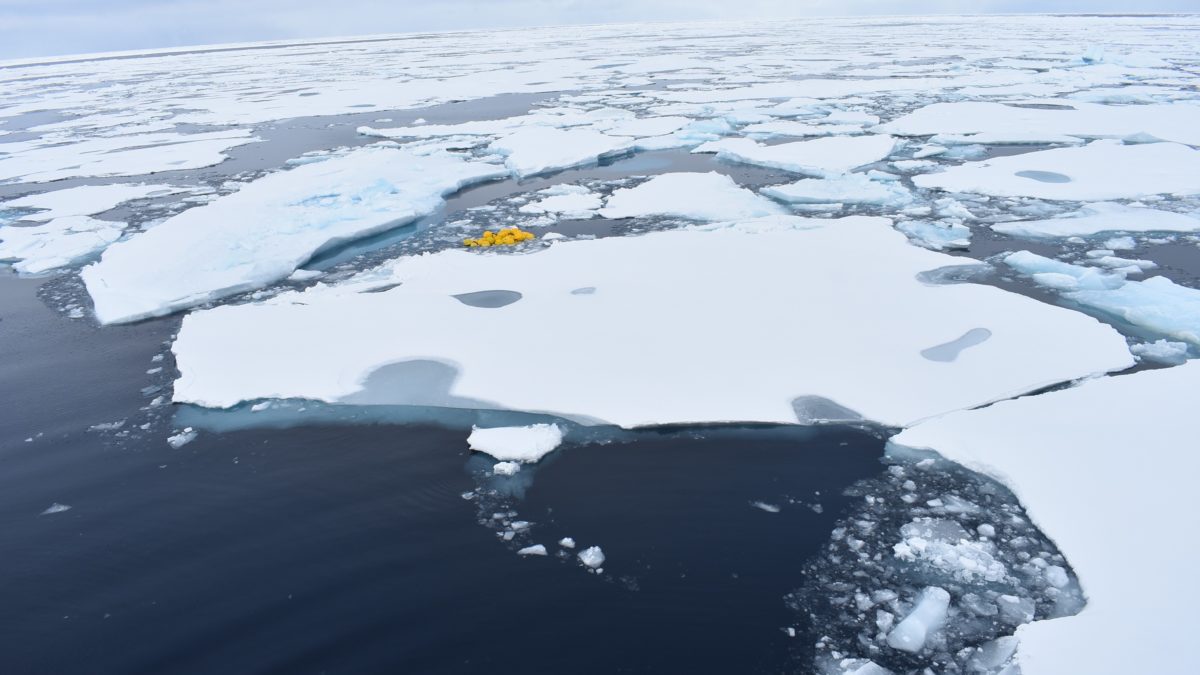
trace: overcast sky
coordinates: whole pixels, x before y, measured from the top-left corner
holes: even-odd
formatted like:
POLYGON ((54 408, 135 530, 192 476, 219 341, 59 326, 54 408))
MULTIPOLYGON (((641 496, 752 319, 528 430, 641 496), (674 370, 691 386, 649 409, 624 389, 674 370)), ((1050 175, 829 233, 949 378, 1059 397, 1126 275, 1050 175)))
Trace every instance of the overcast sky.
POLYGON ((1050 12, 1194 12, 1200 10, 1200 0, 381 0, 0 0, 0 58, 6 58, 278 39, 517 26, 615 22, 871 14, 1050 12))

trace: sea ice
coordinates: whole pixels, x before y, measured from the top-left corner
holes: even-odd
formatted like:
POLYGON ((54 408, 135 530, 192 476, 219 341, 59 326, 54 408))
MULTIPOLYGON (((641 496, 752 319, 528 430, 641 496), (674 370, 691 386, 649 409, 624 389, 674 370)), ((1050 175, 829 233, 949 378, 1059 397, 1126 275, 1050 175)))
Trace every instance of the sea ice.
POLYGON ((524 427, 474 428, 468 439, 470 449, 488 454, 502 462, 513 462, 534 463, 557 448, 563 440, 563 431, 555 424, 538 424, 524 427))
POLYGON ((1200 132, 1194 122, 1200 110, 1194 105, 1185 103, 1129 106, 1104 105, 1074 101, 1048 100, 1028 102, 1042 107, 1020 107, 1003 103, 967 101, 932 104, 881 126, 881 131, 906 136, 936 135, 932 142, 946 142, 944 135, 967 135, 965 142, 992 144, 1015 143, 1058 143, 1074 139, 1123 138, 1145 135, 1161 140, 1200 146, 1200 132))
POLYGON ((933 449, 949 459, 999 478, 1017 494, 1033 519, 1056 542, 1072 564, 1087 595, 1087 606, 1076 616, 1024 625, 1017 630, 1019 666, 1026 675, 1081 673, 1182 672, 1180 646, 1192 639, 1193 609, 1200 600, 1192 563, 1199 553, 1191 533, 1200 530, 1200 516, 1185 504, 1200 468, 1200 460, 1180 444, 1193 435, 1194 392, 1200 384, 1200 361, 1191 361, 1178 367, 1090 380, 1077 387, 998 403, 990 407, 952 413, 910 428, 892 439, 895 445, 933 449), (1130 570, 1147 570, 1144 547, 1122 545, 1117 534, 1136 531, 1139 540, 1158 543, 1151 570, 1131 576, 1130 570))
POLYGON ((592 546, 581 551, 578 555, 579 560, 586 566, 592 569, 600 568, 604 563, 607 558, 599 546, 592 546))
POLYGON ((489 151, 505 156, 505 165, 514 175, 521 178, 594 162, 604 156, 628 150, 630 141, 624 138, 612 136, 590 129, 558 129, 550 127, 529 126, 503 137, 491 143, 488 147, 489 151))
POLYGON ((1126 342, 1116 331, 1085 315, 983 285, 927 285, 918 274, 963 260, 912 246, 881 217, 822 220, 777 216, 755 220, 585 241, 560 241, 527 256, 456 250, 401 258, 351 281, 285 293, 253 303, 193 312, 185 317, 173 349, 181 375, 174 386, 174 400, 221 408, 265 398, 305 398, 345 404, 374 391, 374 402, 534 411, 623 426, 738 421, 796 423, 795 400, 819 396, 865 419, 899 427, 927 417, 1134 364, 1126 342), (921 352, 978 328, 988 328, 992 337, 948 362, 929 361, 921 352), (520 301, 495 310, 463 305, 453 296, 482 289, 505 289, 523 294, 520 301), (496 358, 496 334, 512 344, 536 345, 536 354, 496 358), (591 296, 570 293, 585 286, 600 289, 591 296), (834 330, 814 330, 814 320, 834 330))
POLYGON ((1060 200, 1101 200, 1139 197, 1157 194, 1200 194, 1200 151, 1175 143, 1154 143, 1126 145, 1118 141, 1102 140, 1080 147, 1054 149, 1001 157, 951 167, 941 172, 916 176, 913 181, 916 186, 955 192, 970 192, 996 196, 1022 196, 1060 200))
POLYGON ((519 463, 509 461, 497 462, 492 468, 493 475, 504 476, 511 476, 515 475, 520 471, 521 467, 519 463))
POLYGON ((562 218, 584 219, 594 217, 602 205, 601 196, 582 186, 568 185, 562 185, 542 190, 536 193, 543 198, 522 206, 518 209, 521 213, 536 214, 553 214, 562 218))
POLYGON ((1056 237, 1087 236, 1105 232, 1141 232, 1158 231, 1189 232, 1200 231, 1200 218, 1146 207, 1134 207, 1112 202, 1099 202, 1084 205, 1080 209, 1064 216, 1049 219, 998 223, 991 226, 994 231, 1005 234, 1026 237, 1056 237))
POLYGON ((1141 281, 1127 280, 1121 273, 1111 273, 1046 258, 1027 251, 1018 251, 1004 257, 1004 262, 1018 271, 1031 277, 1036 283, 1058 290, 1066 298, 1080 305, 1104 312, 1134 325, 1177 340, 1200 346, 1200 290, 1176 284, 1166 277, 1156 276, 1141 281))
POLYGON ((1140 360, 1145 360, 1172 366, 1182 364, 1188 360, 1188 344, 1183 342, 1177 342, 1161 339, 1156 341, 1131 345, 1131 352, 1140 360))
POLYGON ((901 185, 873 180, 861 174, 845 174, 822 179, 804 179, 788 184, 763 188, 761 194, 789 203, 829 203, 858 204, 891 208, 898 208, 909 205, 913 199, 912 194, 901 185))
POLYGON ((703 221, 719 221, 745 219, 786 213, 785 209, 745 188, 740 187, 729 177, 714 172, 704 173, 672 173, 659 175, 635 187, 619 189, 610 196, 600 214, 606 218, 630 218, 660 215, 703 221))
POLYGON ((268 175, 206 205, 190 209, 145 232, 107 248, 99 262, 84 269, 81 275, 94 302, 96 315, 102 323, 120 323, 163 314, 282 280, 323 248, 407 223, 436 210, 443 202, 444 196, 470 184, 503 176, 505 171, 491 164, 467 161, 448 153, 418 155, 391 148, 363 148, 341 156, 268 175))
POLYGON ((547 551, 544 545, 539 544, 522 548, 517 551, 518 555, 523 556, 547 556, 547 551))
POLYGON ((971 232, 970 228, 957 223, 944 223, 910 220, 898 222, 896 228, 920 245, 933 250, 958 249, 965 249, 970 246, 971 232))
POLYGON ((939 630, 946 620, 950 596, 946 590, 938 587, 928 587, 921 593, 909 614, 896 625, 888 635, 887 644, 895 649, 913 653, 921 651, 930 635, 939 630))
POLYGON ((849 172, 853 169, 885 159, 890 155, 895 145, 895 139, 886 135, 865 135, 861 136, 836 136, 776 145, 762 145, 746 138, 729 138, 710 142, 693 149, 696 153, 715 152, 719 159, 761 166, 818 177, 849 172))

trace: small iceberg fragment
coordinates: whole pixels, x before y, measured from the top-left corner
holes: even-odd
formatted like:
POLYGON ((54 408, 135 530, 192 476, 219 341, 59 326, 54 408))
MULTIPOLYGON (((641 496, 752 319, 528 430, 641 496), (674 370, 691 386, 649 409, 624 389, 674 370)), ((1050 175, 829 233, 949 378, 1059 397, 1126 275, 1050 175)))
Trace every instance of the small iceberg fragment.
POLYGON ((560 539, 558 543, 560 547, 571 549, 575 548, 576 543, 574 539, 570 537, 565 537, 560 539))
POLYGON ((606 557, 602 550, 599 546, 592 546, 585 549, 578 554, 578 559, 586 566, 594 570, 599 568, 604 564, 606 557))
POLYGON ((547 556, 547 551, 544 545, 539 544, 522 548, 517 551, 517 554, 521 556, 547 556))
POLYGON ((781 509, 779 506, 760 501, 752 501, 749 506, 759 509, 768 513, 780 513, 781 509))
POLYGON ((931 634, 936 633, 944 623, 947 617, 950 595, 946 590, 939 587, 927 587, 920 595, 909 613, 888 635, 887 642, 890 647, 902 651, 913 653, 921 651, 931 634))
POLYGON ((1131 345, 1130 350, 1140 361, 1148 361, 1172 366, 1179 365, 1188 360, 1188 343, 1178 342, 1161 339, 1156 341, 1131 345))
POLYGON ((560 427, 555 424, 537 424, 523 427, 474 428, 467 440, 470 449, 488 454, 502 462, 535 463, 558 447, 563 439, 563 433, 560 427))
POLYGON ((50 515, 64 512, 70 510, 71 506, 55 502, 49 507, 44 510, 40 515, 50 515))
POLYGON ((197 438, 198 432, 191 427, 187 427, 177 434, 172 435, 167 438, 167 442, 173 449, 178 449, 191 442, 197 438))

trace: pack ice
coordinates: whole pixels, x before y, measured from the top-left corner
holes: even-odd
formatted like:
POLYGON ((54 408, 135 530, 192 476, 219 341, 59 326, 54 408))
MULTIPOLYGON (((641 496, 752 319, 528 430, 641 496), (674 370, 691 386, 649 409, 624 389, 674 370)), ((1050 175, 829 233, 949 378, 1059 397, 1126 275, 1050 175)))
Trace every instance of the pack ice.
POLYGON ((535 253, 514 255, 453 250, 399 259, 352 282, 284 294, 260 302, 193 312, 186 317, 173 348, 181 374, 173 389, 176 401, 220 408, 259 398, 304 398, 336 403, 360 401, 533 411, 629 427, 658 424, 739 421, 790 423, 862 418, 897 426, 1134 363, 1123 337, 1090 317, 982 285, 923 285, 918 273, 962 260, 912 246, 882 218, 823 220, 778 216, 628 237, 558 242, 535 253), (480 291, 507 291, 520 299, 500 307, 470 306, 453 296, 480 291), (941 345, 955 355, 937 359, 921 354, 941 345), (982 327, 989 338, 960 344, 961 338, 982 327), (507 358, 496 358, 497 345, 514 345, 507 358))
POLYGON ((276 173, 247 184, 239 191, 173 217, 154 228, 107 248, 100 261, 80 273, 94 302, 96 317, 103 323, 119 323, 167 313, 283 279, 321 249, 412 221, 439 208, 445 196, 467 185, 505 175, 504 168, 443 152, 422 154, 376 146, 276 173))
POLYGON ((1075 388, 1002 402, 979 410, 961 411, 922 423, 892 438, 894 444, 935 450, 947 458, 996 477, 1015 491, 1039 527, 1052 537, 1070 561, 1088 598, 1080 615, 1023 625, 1017 630, 1019 667, 1025 675, 1059 675, 1063 673, 1185 673, 1192 667, 1187 648, 1194 631, 1194 609, 1200 599, 1197 585, 1191 582, 1198 549, 1193 535, 1200 527, 1196 509, 1180 507, 1181 496, 1193 493, 1200 460, 1185 446, 1194 435, 1194 392, 1200 384, 1200 361, 1173 368, 1093 380, 1075 388))
POLYGON ((1104 200, 1141 197, 1158 194, 1200 194, 1200 151, 1175 143, 1124 144, 1114 140, 1099 140, 1082 147, 1053 149, 966 163, 941 172, 916 176, 913 181, 918 187, 1001 196, 1021 196, 1061 200, 1104 200))

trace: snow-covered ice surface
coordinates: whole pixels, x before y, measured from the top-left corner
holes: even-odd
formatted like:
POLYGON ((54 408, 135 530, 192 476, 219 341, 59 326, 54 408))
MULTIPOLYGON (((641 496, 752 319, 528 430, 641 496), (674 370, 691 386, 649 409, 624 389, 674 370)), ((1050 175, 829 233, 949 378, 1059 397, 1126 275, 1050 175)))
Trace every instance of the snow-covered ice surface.
MULTIPOLYGON (((480 474, 521 491, 552 447, 546 431, 699 422, 919 425, 905 435, 954 426, 1000 446, 1019 433, 1051 432, 987 455, 999 483, 940 460, 895 455, 882 476, 852 489, 863 502, 845 516, 792 603, 826 625, 814 664, 820 673, 1012 672, 1016 658, 1028 673, 1074 670, 1036 665, 1062 624, 1137 634, 1153 611, 1134 603, 1132 585, 1096 569, 1097 521, 1124 522, 1117 506, 1130 503, 1149 539, 1166 542, 1189 511, 1139 473, 1119 475, 1119 462, 1142 469, 1088 425, 1125 430, 1136 419, 1167 482, 1189 473, 1167 449, 1185 415, 1157 416, 1188 399, 1168 397, 1200 351, 1200 138, 1195 16, 996 16, 857 19, 574 27, 268 44, 0 63, 0 260, 22 274, 54 273, 42 296, 70 317, 111 324, 187 310, 171 361, 149 369, 174 391, 145 390, 156 400, 249 408, 255 425, 290 414, 405 407, 410 418, 471 410, 480 474), (512 250, 451 251, 482 231, 516 224, 539 237, 512 250), (1116 376, 1064 391, 1038 393, 1090 374, 1181 365, 1170 371, 1116 376), (1076 519, 1049 496, 1054 478, 1088 500, 1076 519), (1123 402, 1055 403, 1120 387, 1135 389, 1123 402), (1079 450, 1091 433, 1101 448, 1093 476, 1079 450), (1071 619, 1083 606, 1073 564, 1093 605, 1071 619), (983 421, 1009 413, 990 436, 983 421)), ((482 515, 515 553, 544 555, 514 511, 482 515)), ((1183 617, 1121 654, 1176 654, 1183 617)), ((1183 589, 1189 578, 1177 555, 1159 565, 1151 583, 1183 589)), ((181 423, 155 441, 183 446, 197 434, 181 423)), ((1087 663, 1072 632, 1055 658, 1087 663)), ((756 514, 788 506, 767 495, 751 495, 756 514)), ((617 561, 621 542, 604 540, 617 561)), ((600 551, 581 537, 579 552, 600 551)))
POLYGON ((159 315, 283 279, 324 247, 409 222, 437 210, 446 195, 467 185, 503 175, 496 166, 444 153, 421 155, 389 148, 368 148, 267 176, 207 205, 186 211, 147 231, 107 249, 99 262, 81 272, 93 300, 97 317, 103 323, 123 322, 159 315))
POLYGON ((898 445, 932 449, 951 460, 996 477, 1017 493, 1033 520, 1067 554, 1088 599, 1078 616, 1023 625, 1018 631, 1017 660, 1024 675, 1072 673, 1187 672, 1186 646, 1191 638, 1194 608, 1200 600, 1196 585, 1189 582, 1197 552, 1193 534, 1200 526, 1195 509, 1182 508, 1181 497, 1192 493, 1200 462, 1187 446, 1193 436, 1194 392, 1200 384, 1200 362, 1173 368, 1091 381, 1075 388, 1000 403, 983 409, 955 413, 908 429, 892 439, 898 445), (1152 553, 1122 537, 1132 537, 1153 547, 1152 553))
POLYGON ((989 287, 973 285, 931 286, 917 280, 918 273, 956 262, 954 258, 912 247, 885 219, 860 217, 826 221, 778 216, 736 223, 598 240, 559 243, 525 256, 454 251, 403 259, 346 284, 316 287, 248 305, 220 307, 188 314, 173 348, 181 375, 174 392, 176 401, 223 407, 258 398, 302 398, 333 402, 380 402, 539 411, 630 427, 651 424, 743 421, 811 423, 798 401, 820 398, 872 421, 895 426, 1134 363, 1123 337, 1089 317, 989 287), (951 341, 976 328, 990 329, 992 338, 963 352, 953 363, 933 362, 921 350, 951 341), (480 309, 459 303, 453 295, 487 289, 516 291, 522 299, 498 309, 480 309), (538 345, 535 358, 496 358, 490 335, 503 335, 515 344, 538 345), (596 289, 588 295, 571 293, 582 286, 596 289))
POLYGON ((1200 194, 1200 151, 1178 143, 1123 144, 1114 140, 1099 140, 1082 147, 1060 148, 967 163, 942 172, 918 176, 913 180, 917 186, 955 192, 973 192, 996 196, 1023 196, 1062 200, 1103 200, 1140 197, 1161 194, 1200 194))

